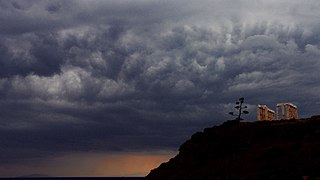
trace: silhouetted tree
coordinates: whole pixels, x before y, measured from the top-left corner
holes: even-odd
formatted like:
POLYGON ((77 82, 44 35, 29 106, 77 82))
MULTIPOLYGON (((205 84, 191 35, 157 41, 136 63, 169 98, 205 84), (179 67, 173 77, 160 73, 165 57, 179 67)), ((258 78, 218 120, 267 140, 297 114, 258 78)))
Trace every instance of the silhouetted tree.
POLYGON ((244 100, 244 99, 242 96, 239 100, 239 101, 236 102, 236 106, 234 107, 238 112, 238 114, 236 114, 233 112, 229 112, 229 114, 233 116, 237 116, 236 120, 243 120, 241 117, 242 114, 248 114, 249 112, 243 109, 247 109, 247 106, 243 106, 244 100))

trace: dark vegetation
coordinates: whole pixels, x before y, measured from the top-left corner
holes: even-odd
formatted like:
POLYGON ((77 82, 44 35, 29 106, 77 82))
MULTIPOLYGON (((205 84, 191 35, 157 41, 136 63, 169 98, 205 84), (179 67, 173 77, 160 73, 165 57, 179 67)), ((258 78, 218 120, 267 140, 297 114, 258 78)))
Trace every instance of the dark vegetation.
POLYGON ((292 120, 269 121, 249 122, 241 122, 238 120, 228 121, 221 125, 210 128, 206 128, 203 132, 197 132, 179 148, 179 154, 168 162, 162 164, 156 169, 151 171, 146 180, 167 180, 222 179, 303 179, 303 176, 308 176, 310 180, 320 178, 320 116, 314 116, 308 119, 292 120))

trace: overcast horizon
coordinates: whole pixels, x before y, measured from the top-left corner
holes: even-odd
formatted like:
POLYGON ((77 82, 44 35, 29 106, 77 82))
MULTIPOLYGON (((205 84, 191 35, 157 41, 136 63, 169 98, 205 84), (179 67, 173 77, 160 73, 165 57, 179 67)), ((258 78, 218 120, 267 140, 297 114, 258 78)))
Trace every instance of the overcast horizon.
POLYGON ((144 176, 153 168, 176 154, 180 145, 194 133, 232 119, 227 113, 233 110, 233 105, 240 97, 244 97, 250 115, 244 116, 247 121, 257 120, 256 105, 263 104, 274 110, 277 103, 289 102, 298 106, 299 117, 306 118, 320 113, 320 59, 320 10, 320 1, 314 0, 301 1, 295 0, 129 0, 30 0, 26 1, 12 0, 0 0, 0 177, 11 177, 33 174, 45 174, 51 176, 144 176))

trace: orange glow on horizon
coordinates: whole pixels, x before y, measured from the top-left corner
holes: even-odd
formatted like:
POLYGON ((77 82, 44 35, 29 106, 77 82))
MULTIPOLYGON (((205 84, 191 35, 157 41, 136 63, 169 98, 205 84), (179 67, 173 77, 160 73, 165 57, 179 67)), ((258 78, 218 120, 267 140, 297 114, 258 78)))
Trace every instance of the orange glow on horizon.
POLYGON ((132 152, 115 154, 103 153, 81 153, 67 154, 63 156, 55 157, 46 161, 22 164, 14 164, 7 166, 0 166, 0 177, 16 177, 34 174, 41 174, 51 177, 59 176, 64 177, 140 177, 145 176, 153 169, 157 167, 162 163, 166 162, 177 154, 177 152, 171 151, 160 151, 158 152, 132 152))
POLYGON ((157 167, 162 163, 167 162, 171 157, 172 159, 173 155, 113 155, 115 156, 108 157, 101 162, 96 169, 94 173, 95 175, 100 176, 145 176, 153 169, 157 167))

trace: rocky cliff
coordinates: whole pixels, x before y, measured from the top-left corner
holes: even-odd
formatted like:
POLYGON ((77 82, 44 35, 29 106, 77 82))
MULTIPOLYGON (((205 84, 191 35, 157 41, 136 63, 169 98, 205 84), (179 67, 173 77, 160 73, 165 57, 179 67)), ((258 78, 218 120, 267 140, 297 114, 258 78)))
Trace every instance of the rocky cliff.
POLYGON ((224 179, 301 179, 305 178, 314 179, 320 177, 320 116, 314 116, 308 119, 292 120, 270 121, 248 122, 228 121, 221 125, 210 128, 206 128, 203 132, 197 132, 179 148, 179 154, 168 162, 162 164, 157 168, 151 171, 145 179, 150 180, 169 180, 224 179))

